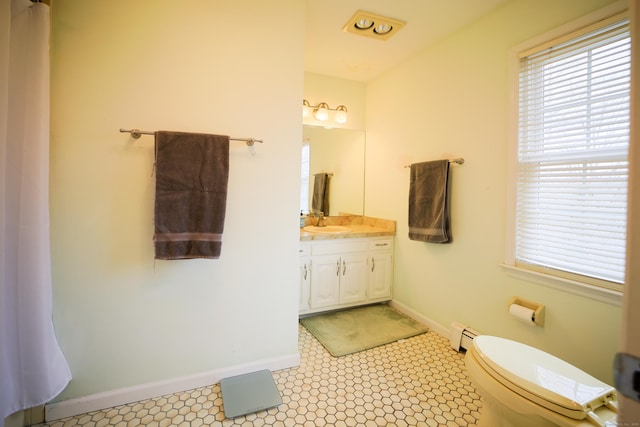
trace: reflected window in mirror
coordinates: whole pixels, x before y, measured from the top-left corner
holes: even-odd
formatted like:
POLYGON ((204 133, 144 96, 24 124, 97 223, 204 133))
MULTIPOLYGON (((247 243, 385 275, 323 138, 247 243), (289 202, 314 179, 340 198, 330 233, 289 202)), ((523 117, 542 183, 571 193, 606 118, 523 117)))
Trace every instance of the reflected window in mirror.
POLYGON ((310 148, 309 141, 305 140, 302 144, 301 176, 300 199, 300 208, 301 212, 307 213, 309 210, 309 195, 310 181, 309 183, 310 175, 310 148))

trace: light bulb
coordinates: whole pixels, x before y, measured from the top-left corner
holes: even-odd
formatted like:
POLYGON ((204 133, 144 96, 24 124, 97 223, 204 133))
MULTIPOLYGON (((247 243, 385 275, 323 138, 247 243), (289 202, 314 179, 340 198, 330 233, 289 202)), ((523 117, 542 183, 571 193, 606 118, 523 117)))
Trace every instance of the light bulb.
POLYGON ((320 121, 324 121, 328 120, 329 117, 328 106, 325 102, 319 104, 314 112, 314 117, 315 119, 320 121))
POLYGON ((347 122, 347 109, 345 106, 341 105, 336 108, 336 113, 334 118, 334 122, 342 124, 347 122))
POLYGON ((374 21, 364 18, 362 18, 354 23, 354 27, 359 30, 365 30, 370 28, 374 25, 374 21))
POLYGON ((387 33, 391 31, 394 28, 390 25, 386 24, 381 24, 377 26, 376 27, 373 31, 374 31, 374 33, 382 35, 387 33))

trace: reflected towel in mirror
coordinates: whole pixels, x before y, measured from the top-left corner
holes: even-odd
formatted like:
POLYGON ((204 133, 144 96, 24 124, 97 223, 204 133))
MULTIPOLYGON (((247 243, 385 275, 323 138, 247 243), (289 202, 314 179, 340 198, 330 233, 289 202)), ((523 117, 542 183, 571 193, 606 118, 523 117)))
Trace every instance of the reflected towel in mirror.
POLYGON ((330 175, 326 173, 318 173, 314 175, 314 184, 311 209, 314 213, 322 212, 325 216, 329 216, 329 185, 330 175))

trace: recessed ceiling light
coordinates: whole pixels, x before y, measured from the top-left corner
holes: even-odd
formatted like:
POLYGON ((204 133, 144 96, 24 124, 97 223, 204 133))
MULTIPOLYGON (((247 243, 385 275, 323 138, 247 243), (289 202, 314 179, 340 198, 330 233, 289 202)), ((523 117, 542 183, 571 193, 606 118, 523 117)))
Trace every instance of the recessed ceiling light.
POLYGON ((347 22, 343 28, 343 31, 366 36, 380 40, 386 40, 399 31, 406 23, 406 22, 391 18, 386 17, 369 12, 358 10, 347 22))
POLYGON ((378 34, 383 35, 393 30, 393 26, 386 24, 378 24, 373 30, 374 33, 378 34))
POLYGON ((375 25, 376 24, 372 21, 367 19, 363 19, 359 20, 354 23, 354 27, 359 30, 365 30, 369 29, 375 25))

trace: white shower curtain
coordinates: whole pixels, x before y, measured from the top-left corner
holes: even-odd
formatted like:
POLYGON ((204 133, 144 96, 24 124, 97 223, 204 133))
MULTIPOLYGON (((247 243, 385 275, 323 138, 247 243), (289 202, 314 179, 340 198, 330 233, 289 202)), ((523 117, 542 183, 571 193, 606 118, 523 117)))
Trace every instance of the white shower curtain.
POLYGON ((52 292, 49 235, 48 191, 49 159, 49 9, 47 5, 26 0, 1 1, 0 10, 0 427, 4 424, 5 417, 20 410, 44 404, 62 391, 71 378, 70 370, 55 337, 52 316, 52 292))

